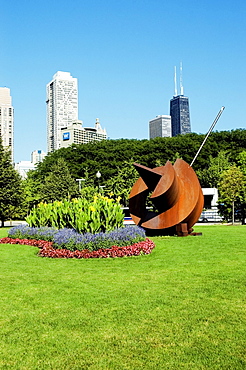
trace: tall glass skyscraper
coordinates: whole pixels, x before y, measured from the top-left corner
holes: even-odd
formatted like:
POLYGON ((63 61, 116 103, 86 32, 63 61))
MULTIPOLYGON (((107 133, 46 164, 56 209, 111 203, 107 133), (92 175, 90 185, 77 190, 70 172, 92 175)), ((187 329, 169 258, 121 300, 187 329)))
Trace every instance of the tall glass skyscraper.
POLYGON ((172 132, 172 136, 176 136, 180 134, 186 134, 191 132, 190 118, 189 107, 189 102, 188 98, 183 95, 178 95, 173 97, 174 98, 170 100, 170 112, 171 120, 172 132))
POLYGON ((78 97, 77 78, 72 77, 69 72, 64 72, 58 71, 53 77, 52 81, 47 84, 47 93, 46 97, 47 111, 47 149, 49 153, 55 150, 60 148, 60 134, 61 128, 66 127, 74 122, 78 120, 78 97))

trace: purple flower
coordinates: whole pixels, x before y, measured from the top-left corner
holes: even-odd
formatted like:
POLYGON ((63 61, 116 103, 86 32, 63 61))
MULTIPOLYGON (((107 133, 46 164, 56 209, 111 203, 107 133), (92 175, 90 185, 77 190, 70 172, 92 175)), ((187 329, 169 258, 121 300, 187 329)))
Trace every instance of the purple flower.
POLYGON ((33 239, 49 241, 53 241, 54 248, 61 249, 67 249, 73 251, 86 249, 90 251, 95 251, 101 249, 111 248, 113 246, 123 247, 145 240, 145 231, 141 228, 137 226, 125 226, 106 233, 101 232, 94 234, 89 233, 81 234, 73 229, 64 228, 59 230, 48 227, 42 227, 38 228, 21 225, 10 229, 8 236, 12 238, 18 238, 33 239))

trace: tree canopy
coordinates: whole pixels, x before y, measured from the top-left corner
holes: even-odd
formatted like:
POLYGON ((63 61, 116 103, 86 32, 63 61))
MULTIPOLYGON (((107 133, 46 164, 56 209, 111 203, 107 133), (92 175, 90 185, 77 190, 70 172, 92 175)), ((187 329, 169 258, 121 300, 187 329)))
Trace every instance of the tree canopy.
POLYGON ((227 209, 229 214, 231 210, 232 219, 232 223, 234 223, 234 206, 236 201, 239 200, 241 203, 243 200, 245 189, 244 190, 245 185, 245 181, 243 173, 240 168, 234 164, 229 168, 222 172, 220 181, 218 185, 218 189, 220 194, 220 203, 224 202, 223 203, 224 212, 225 214, 227 209))
MULTIPOLYGON (((135 162, 153 168, 165 164, 168 159, 174 163, 176 158, 181 158, 190 164, 204 139, 205 135, 193 133, 170 138, 157 138, 149 140, 122 139, 116 140, 106 140, 99 142, 91 142, 87 144, 75 145, 57 150, 47 155, 42 163, 39 163, 36 170, 29 173, 26 185, 30 180, 33 187, 32 193, 36 196, 32 199, 34 203, 41 200, 61 199, 61 193, 64 198, 68 193, 73 195, 73 191, 68 191, 64 185, 64 191, 57 190, 55 195, 54 189, 64 177, 68 179, 63 183, 69 185, 68 174, 73 179, 83 179, 81 185, 84 195, 88 190, 92 197, 93 189, 98 189, 99 184, 96 174, 99 170, 101 174, 100 183, 105 193, 111 192, 122 198, 122 205, 126 205, 129 192, 138 175, 132 165, 135 162), (61 162, 57 174, 54 173, 54 168, 61 159, 66 163, 67 169, 64 173, 61 169, 61 162), (49 197, 51 191, 53 195, 49 197)), ((228 169, 233 164, 243 167, 244 159, 244 151, 246 154, 246 130, 239 129, 232 131, 213 132, 208 139, 193 166, 199 178, 202 187, 217 187, 223 171, 228 169)))
POLYGON ((69 170, 65 161, 63 158, 58 158, 56 163, 52 167, 51 171, 45 178, 43 185, 41 189, 42 200, 46 202, 51 202, 56 200, 60 200, 69 199, 75 197, 78 193, 78 185, 75 180, 71 176, 69 170))
MULTIPOLYGON (((39 164, 36 173, 39 178, 43 180, 51 170, 52 165, 61 157, 66 161, 70 173, 73 178, 85 178, 85 171, 93 183, 96 183, 96 173, 99 169, 102 175, 101 182, 102 184, 112 177, 117 175, 119 169, 124 161, 133 161, 152 168, 155 167, 158 161, 164 164, 168 160, 173 160, 177 152, 186 162, 191 163, 205 136, 200 134, 191 133, 170 138, 157 138, 149 140, 122 139, 116 140, 106 140, 99 142, 91 142, 87 144, 73 145, 67 148, 62 148, 54 152, 47 155, 43 162, 39 164)), ((216 158, 221 151, 231 154, 228 159, 230 163, 237 162, 238 155, 244 150, 246 150, 246 130, 242 129, 231 131, 213 132, 208 139, 193 166, 194 171, 208 169, 211 164, 210 158, 216 158)))
POLYGON ((11 155, 9 150, 4 148, 2 144, 1 137, 0 139, 0 214, 1 226, 4 227, 4 221, 10 218, 15 217, 16 213, 20 211, 22 205, 24 200, 23 192, 23 188, 21 178, 17 171, 15 170, 11 161, 11 155))

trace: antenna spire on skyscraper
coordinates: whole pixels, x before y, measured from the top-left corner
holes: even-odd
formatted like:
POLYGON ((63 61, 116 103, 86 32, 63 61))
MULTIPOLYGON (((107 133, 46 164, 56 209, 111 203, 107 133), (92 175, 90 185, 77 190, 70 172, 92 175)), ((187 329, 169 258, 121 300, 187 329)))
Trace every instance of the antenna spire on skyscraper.
POLYGON ((177 96, 177 86, 176 71, 176 65, 174 68, 174 96, 177 96))
POLYGON ((182 77, 182 60, 180 63, 180 95, 184 95, 184 91, 182 77))

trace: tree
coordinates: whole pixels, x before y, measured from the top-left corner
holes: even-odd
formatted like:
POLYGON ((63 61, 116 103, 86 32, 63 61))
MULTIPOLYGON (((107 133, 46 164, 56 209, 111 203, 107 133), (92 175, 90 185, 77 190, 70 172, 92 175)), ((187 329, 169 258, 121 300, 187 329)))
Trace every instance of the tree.
POLYGON ((11 155, 9 150, 4 148, 0 138, 0 211, 1 227, 3 227, 5 219, 11 218, 15 216, 22 210, 23 200, 23 190, 22 181, 20 176, 13 166, 11 162, 11 155))
POLYGON ((244 176, 241 170, 236 165, 232 165, 228 170, 226 170, 222 173, 218 188, 220 196, 219 202, 224 204, 224 209, 226 209, 232 213, 232 222, 234 225, 234 214, 235 216, 234 208, 236 200, 242 201, 242 197, 245 190, 245 185, 244 176))
POLYGON ((31 170, 27 172, 27 177, 23 182, 25 198, 26 214, 28 214, 31 209, 38 204, 39 204, 42 199, 42 183, 38 177, 36 176, 36 172, 35 170, 31 170))
POLYGON ((244 176, 244 185, 243 198, 241 206, 241 214, 242 224, 245 224, 246 220, 246 150, 244 151, 243 151, 239 154, 237 159, 238 161, 239 166, 244 176))
POLYGON ((239 154, 237 159, 238 161, 239 166, 245 177, 246 175, 246 150, 243 151, 239 153, 241 154, 239 154))
POLYGON ((128 204, 128 200, 131 189, 136 180, 140 177, 138 173, 133 165, 133 161, 127 162, 129 161, 124 161, 120 167, 119 166, 117 176, 115 176, 110 179, 106 182, 106 188, 105 188, 107 193, 112 194, 112 197, 116 198, 120 197, 120 202, 123 206, 127 206, 128 204))
POLYGON ((63 158, 58 158, 58 159, 55 165, 53 165, 51 172, 46 176, 41 191, 42 196, 42 200, 46 202, 51 202, 57 200, 70 199, 74 197, 79 195, 79 190, 78 185, 75 180, 71 176, 67 164, 63 158))
POLYGON ((209 165, 207 169, 199 170, 197 172, 198 177, 203 187, 213 187, 217 188, 220 180, 221 174, 230 167, 229 157, 226 151, 220 151, 216 157, 213 157, 211 154, 209 157, 209 165))

